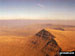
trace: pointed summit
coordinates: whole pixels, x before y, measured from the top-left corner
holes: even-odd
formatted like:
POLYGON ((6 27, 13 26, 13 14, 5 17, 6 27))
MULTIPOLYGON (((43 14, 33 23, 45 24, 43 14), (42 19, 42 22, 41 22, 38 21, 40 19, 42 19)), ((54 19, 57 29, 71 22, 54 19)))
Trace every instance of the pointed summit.
POLYGON ((44 39, 53 38, 55 37, 49 32, 45 29, 44 29, 42 30, 36 34, 36 36, 41 37, 44 39))
MULTIPOLYGON (((44 54, 42 56, 59 56, 59 53, 61 50, 60 46, 58 45, 58 43, 55 41, 54 36, 52 35, 50 31, 48 31, 47 29, 44 29, 39 32, 33 37, 33 40, 31 42, 33 46, 33 48, 35 48, 36 50, 40 50, 40 53, 44 54)), ((41 55, 40 56, 41 56, 41 55)))

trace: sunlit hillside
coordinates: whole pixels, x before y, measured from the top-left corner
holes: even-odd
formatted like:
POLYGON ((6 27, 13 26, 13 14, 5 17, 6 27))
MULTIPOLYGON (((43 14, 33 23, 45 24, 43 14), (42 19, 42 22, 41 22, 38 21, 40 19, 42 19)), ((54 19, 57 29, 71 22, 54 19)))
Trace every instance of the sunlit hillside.
POLYGON ((55 37, 56 42, 57 42, 62 49, 62 51, 71 51, 75 50, 75 31, 63 31, 50 29, 45 29, 48 31, 52 33, 55 37))
POLYGON ((74 54, 75 50, 75 0, 0 0, 0 56, 61 56, 65 54, 74 54), (70 52, 72 53, 69 53, 70 52))
POLYGON ((28 37, 22 36, 17 36, 9 35, 11 36, 8 35, 4 36, 0 36, 0 56, 51 56, 49 55, 53 56, 58 55, 59 56, 59 51, 75 51, 75 42, 74 44, 75 40, 75 31, 67 31, 57 30, 46 28, 44 29, 39 31, 32 36, 28 37))

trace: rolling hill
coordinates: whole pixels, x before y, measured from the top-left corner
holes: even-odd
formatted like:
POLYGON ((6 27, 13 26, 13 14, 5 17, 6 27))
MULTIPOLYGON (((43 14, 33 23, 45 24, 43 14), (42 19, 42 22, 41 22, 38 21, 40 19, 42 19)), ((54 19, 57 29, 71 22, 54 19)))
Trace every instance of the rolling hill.
POLYGON ((45 29, 40 30, 39 32, 34 35, 29 37, 26 37, 22 36, 24 37, 20 36, 11 36, 13 35, 9 36, 0 36, 0 56, 59 56, 59 52, 62 51, 75 51, 75 42, 74 44, 75 40, 75 31, 67 31, 57 30, 45 28, 45 29))

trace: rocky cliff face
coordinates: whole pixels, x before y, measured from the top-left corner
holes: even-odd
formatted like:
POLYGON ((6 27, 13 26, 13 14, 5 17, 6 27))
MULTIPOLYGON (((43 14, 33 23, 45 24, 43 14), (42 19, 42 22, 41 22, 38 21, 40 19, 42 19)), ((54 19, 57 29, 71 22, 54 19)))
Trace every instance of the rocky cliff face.
MULTIPOLYGON (((59 51, 60 53, 61 49, 58 45, 56 41, 54 39, 55 37, 49 32, 44 29, 42 30, 36 34, 33 38, 31 42, 32 42, 33 48, 35 48, 35 50, 39 52, 36 53, 38 54, 42 53, 41 56, 59 56, 59 51)), ((39 54, 38 56, 40 56, 39 54)), ((37 55, 36 54, 36 56, 37 56, 37 55)))
POLYGON ((50 33, 44 29, 42 30, 35 35, 45 40, 50 39, 55 37, 50 33))

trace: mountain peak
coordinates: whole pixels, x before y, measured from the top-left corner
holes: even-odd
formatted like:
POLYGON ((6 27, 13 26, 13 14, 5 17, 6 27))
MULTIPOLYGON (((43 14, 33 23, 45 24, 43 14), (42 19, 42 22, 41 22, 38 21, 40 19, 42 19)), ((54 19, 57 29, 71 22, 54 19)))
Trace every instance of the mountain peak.
POLYGON ((54 37, 51 33, 51 32, 46 29, 43 29, 34 36, 37 38, 33 38, 32 43, 37 50, 41 49, 40 50, 42 54, 43 52, 43 56, 59 56, 59 51, 60 53, 61 49, 57 42, 55 41, 54 37))
POLYGON ((49 32, 45 29, 42 29, 41 31, 36 34, 36 36, 41 37, 45 39, 51 38, 50 37, 50 35, 52 39, 53 38, 55 37, 49 32))

